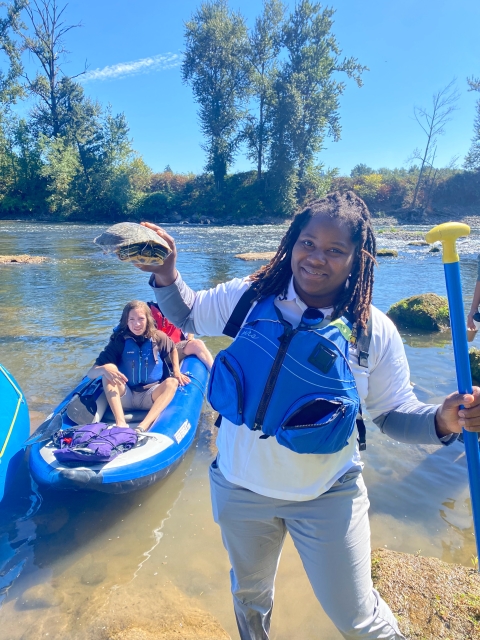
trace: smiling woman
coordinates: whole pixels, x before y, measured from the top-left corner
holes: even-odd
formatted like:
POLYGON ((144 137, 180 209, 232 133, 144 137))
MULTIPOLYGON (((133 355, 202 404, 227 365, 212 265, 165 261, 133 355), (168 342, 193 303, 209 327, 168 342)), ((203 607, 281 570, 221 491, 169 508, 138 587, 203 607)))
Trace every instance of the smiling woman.
POLYGON ((371 584, 369 503, 362 475, 362 465, 356 437, 360 432, 359 405, 363 405, 383 432, 399 442, 449 445, 460 431, 459 404, 467 403, 463 420, 473 430, 480 431, 480 389, 471 396, 452 394, 439 406, 420 403, 413 393, 403 343, 393 323, 371 304, 376 248, 368 207, 354 192, 332 194, 316 202, 295 217, 270 262, 249 277, 235 279, 206 291, 193 292, 183 281, 176 268, 176 241, 157 225, 144 223, 168 243, 172 252, 162 265, 137 265, 141 270, 152 273, 150 282, 163 313, 185 331, 212 336, 226 334, 235 338, 229 347, 218 353, 210 376, 209 401, 222 417, 217 442, 219 454, 210 469, 213 512, 232 565, 231 582, 237 624, 242 639, 268 640, 273 603, 274 582, 281 550, 287 531, 292 537, 318 600, 344 638, 397 640, 403 638, 393 614, 371 584))

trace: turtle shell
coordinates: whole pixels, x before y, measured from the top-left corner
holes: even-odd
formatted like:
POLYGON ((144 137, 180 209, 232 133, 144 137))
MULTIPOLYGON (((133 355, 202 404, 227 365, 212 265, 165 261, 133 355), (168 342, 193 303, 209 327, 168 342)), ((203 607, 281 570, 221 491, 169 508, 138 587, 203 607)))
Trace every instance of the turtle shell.
POLYGON ((129 261, 146 264, 162 264, 165 258, 169 255, 171 251, 167 243, 154 232, 148 228, 135 223, 124 222, 116 224, 108 228, 99 236, 94 239, 94 243, 101 247, 106 253, 113 252, 123 261, 129 261))

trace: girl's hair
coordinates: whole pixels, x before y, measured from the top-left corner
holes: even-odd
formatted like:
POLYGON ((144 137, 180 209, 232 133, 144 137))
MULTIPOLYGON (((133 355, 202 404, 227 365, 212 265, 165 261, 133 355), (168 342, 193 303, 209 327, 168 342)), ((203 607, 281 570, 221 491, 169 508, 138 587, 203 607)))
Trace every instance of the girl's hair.
POLYGON ((137 300, 132 300, 126 304, 122 312, 120 321, 117 333, 121 335, 126 333, 128 330, 128 321, 129 315, 132 310, 137 310, 141 311, 145 314, 147 322, 146 326, 146 330, 143 335, 147 338, 156 338, 158 333, 155 321, 152 315, 149 307, 145 302, 137 300))
POLYGON ((376 243, 367 206, 352 190, 345 193, 334 192, 319 200, 313 202, 305 209, 295 216, 288 230, 283 238, 275 255, 269 263, 261 268, 250 277, 257 291, 256 300, 273 294, 278 295, 282 294, 286 295, 292 274, 291 264, 292 250, 301 232, 315 216, 323 216, 338 220, 347 225, 350 229, 352 242, 356 245, 356 253, 348 286, 342 292, 334 307, 332 318, 338 318, 346 312, 350 313, 359 326, 365 329, 369 316, 373 290, 376 243))

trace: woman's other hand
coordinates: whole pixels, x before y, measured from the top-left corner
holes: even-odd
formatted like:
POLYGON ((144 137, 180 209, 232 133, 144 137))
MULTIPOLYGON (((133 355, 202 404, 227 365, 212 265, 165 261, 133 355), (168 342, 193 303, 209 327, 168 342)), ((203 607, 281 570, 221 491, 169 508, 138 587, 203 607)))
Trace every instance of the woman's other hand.
POLYGON ((437 434, 441 437, 453 433, 461 433, 462 428, 474 432, 480 432, 480 387, 473 387, 473 393, 469 394, 453 393, 447 396, 438 410, 435 418, 436 422, 437 434), (461 404, 465 407, 463 409, 459 408, 461 404))
POLYGON ((177 253, 175 242, 173 238, 163 229, 159 226, 148 222, 142 222, 141 225, 147 227, 153 231, 169 245, 171 252, 169 256, 165 260, 163 264, 154 264, 148 265, 137 263, 133 263, 136 267, 145 272, 154 273, 155 275, 155 281, 157 286, 167 286, 173 283, 177 275, 176 265, 177 253))

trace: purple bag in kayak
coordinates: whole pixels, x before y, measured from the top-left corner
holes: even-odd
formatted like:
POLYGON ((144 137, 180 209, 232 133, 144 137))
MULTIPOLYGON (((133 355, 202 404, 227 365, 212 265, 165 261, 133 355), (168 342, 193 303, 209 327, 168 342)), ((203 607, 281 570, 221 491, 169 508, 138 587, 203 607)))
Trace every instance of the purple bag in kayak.
POLYGON ((115 427, 110 428, 104 423, 96 423, 58 432, 54 435, 53 442, 60 447, 53 452, 56 459, 63 464, 72 465, 90 465, 109 462, 121 453, 127 451, 136 445, 138 437, 137 431, 129 428, 115 427))

